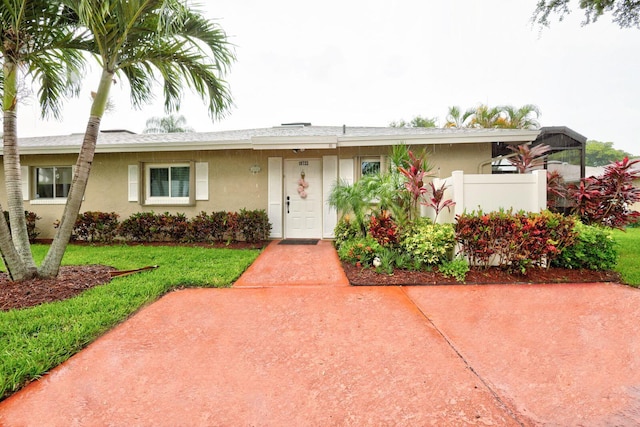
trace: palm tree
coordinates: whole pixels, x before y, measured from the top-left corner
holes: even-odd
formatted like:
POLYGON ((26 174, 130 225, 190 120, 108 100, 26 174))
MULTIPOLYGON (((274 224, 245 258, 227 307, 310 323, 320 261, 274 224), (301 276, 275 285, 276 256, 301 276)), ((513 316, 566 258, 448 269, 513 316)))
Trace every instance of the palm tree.
POLYGON ((448 112, 446 119, 447 120, 444 126, 446 128, 454 128, 458 129, 463 128, 470 127, 470 119, 473 115, 475 110, 474 109, 470 109, 462 113, 460 107, 456 106, 450 106, 448 112))
POLYGON ((499 127, 511 129, 539 129, 540 125, 537 119, 541 114, 539 108, 532 104, 525 104, 519 108, 509 105, 499 107, 501 114, 501 123, 499 127))
POLYGON ((501 112, 500 108, 496 107, 490 107, 487 105, 480 105, 473 111, 473 115, 471 119, 469 127, 478 128, 491 128, 500 127, 501 112))
POLYGON ((164 117, 152 117, 147 120, 143 133, 182 133, 193 132, 193 128, 187 126, 186 118, 184 116, 172 114, 164 117))
POLYGON ((56 277, 82 202, 93 159, 101 121, 116 73, 128 81, 131 92, 131 100, 134 107, 139 107, 152 99, 152 88, 156 78, 162 78, 165 108, 169 113, 178 109, 184 85, 190 86, 208 102, 208 109, 211 117, 221 117, 231 104, 231 98, 223 76, 235 58, 223 30, 206 18, 185 0, 61 0, 77 13, 81 25, 89 31, 94 40, 93 51, 102 66, 102 73, 93 103, 64 211, 53 242, 39 270, 39 274, 44 277, 56 277))
POLYGON ((0 5, 0 24, 2 28, 2 42, 0 48, 3 65, 2 82, 3 106, 3 159, 11 235, 3 215, 0 215, 0 250, 10 276, 16 281, 34 277, 37 271, 31 252, 24 213, 19 149, 17 142, 17 106, 20 100, 19 88, 24 84, 23 80, 40 83, 39 98, 43 116, 59 117, 62 104, 68 95, 77 94, 79 90, 77 76, 81 75, 84 63, 82 50, 87 48, 86 34, 76 27, 76 17, 70 10, 59 3, 45 0, 4 0, 0 5))

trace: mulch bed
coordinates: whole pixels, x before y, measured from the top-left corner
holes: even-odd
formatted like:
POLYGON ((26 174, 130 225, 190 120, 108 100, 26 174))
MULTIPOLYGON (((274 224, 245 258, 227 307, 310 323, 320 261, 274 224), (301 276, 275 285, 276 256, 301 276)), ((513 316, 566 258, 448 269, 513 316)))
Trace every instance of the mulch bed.
MULTIPOLYGON (((465 284, 470 285, 493 284, 535 284, 613 282, 621 282, 618 272, 608 271, 577 270, 556 268, 530 268, 526 275, 511 273, 498 268, 489 268, 485 270, 479 269, 472 269, 467 273, 465 284)), ((396 269, 392 275, 381 273, 376 273, 372 268, 363 268, 347 263, 342 263, 343 268, 351 284, 355 286, 414 285, 441 285, 462 284, 451 277, 447 277, 436 271, 424 272, 409 271, 396 269)))
MULTIPOLYGON (((114 267, 100 265, 86 265, 82 266, 62 266, 58 278, 45 280, 41 279, 35 279, 19 282, 12 282, 6 273, 0 273, 0 311, 5 311, 30 307, 37 305, 71 298, 92 287, 109 283, 111 279, 111 273, 117 271, 114 267)), ((244 242, 216 243, 191 243, 187 244, 166 242, 153 242, 149 243, 128 243, 132 246, 144 245, 151 246, 192 246, 213 248, 256 249, 264 248, 269 242, 248 243, 244 242)), ((94 243, 74 242, 73 245, 99 245, 94 243)))
POLYGON ((90 288, 107 283, 111 280, 110 272, 115 271, 113 267, 98 265, 87 265, 83 266, 62 266, 57 279, 35 279, 18 282, 12 282, 5 273, 0 273, 0 311, 7 311, 11 309, 18 309, 71 298, 90 288))

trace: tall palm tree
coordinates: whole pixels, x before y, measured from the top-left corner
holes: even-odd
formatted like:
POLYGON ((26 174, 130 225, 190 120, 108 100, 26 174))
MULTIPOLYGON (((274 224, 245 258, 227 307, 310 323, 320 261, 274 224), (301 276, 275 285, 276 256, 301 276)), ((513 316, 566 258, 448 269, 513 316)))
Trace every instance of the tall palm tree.
POLYGON ((190 86, 207 102, 211 117, 221 117, 231 104, 231 99, 227 85, 223 78, 228 68, 235 58, 224 31, 183 0, 60 0, 78 14, 81 25, 91 33, 94 41, 93 51, 102 67, 102 74, 91 109, 83 142, 76 164, 75 172, 63 214, 53 242, 39 270, 39 274, 44 277, 56 277, 82 202, 93 159, 101 121, 116 73, 128 80, 133 106, 138 107, 152 100, 152 88, 156 78, 160 78, 163 84, 165 110, 169 112, 178 110, 184 85, 190 86))
POLYGON ((145 126, 143 133, 182 133, 193 132, 193 128, 187 126, 186 118, 182 115, 171 114, 164 117, 152 117, 147 120, 145 126))
POLYGON ((75 14, 58 2, 43 0, 3 0, 0 4, 0 21, 2 42, 0 46, 3 68, 1 77, 3 114, 3 159, 11 235, 3 215, 0 215, 0 247, 5 265, 11 277, 16 281, 32 277, 36 274, 36 267, 31 253, 24 213, 19 148, 17 142, 17 109, 20 94, 18 89, 25 79, 39 83, 39 98, 43 116, 59 117, 62 104, 67 95, 77 94, 79 87, 78 77, 83 67, 84 61, 81 51, 88 47, 85 33, 77 29, 75 14))

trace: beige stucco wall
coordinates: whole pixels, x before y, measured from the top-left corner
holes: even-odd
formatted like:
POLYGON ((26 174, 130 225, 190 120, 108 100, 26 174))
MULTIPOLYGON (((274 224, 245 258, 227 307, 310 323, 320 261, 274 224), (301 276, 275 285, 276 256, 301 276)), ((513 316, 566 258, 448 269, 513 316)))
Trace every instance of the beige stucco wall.
MULTIPOLYGON (((202 211, 237 211, 241 209, 268 209, 268 157, 308 159, 336 154, 340 159, 355 159, 359 157, 387 155, 391 147, 354 147, 335 150, 311 150, 295 153, 291 150, 243 150, 96 154, 81 211, 117 212, 122 220, 134 213, 144 211, 184 213, 190 218, 202 211), (128 202, 128 166, 141 163, 188 162, 208 162, 209 188, 209 200, 196 202, 191 206, 145 206, 139 202, 128 202), (261 171, 253 174, 250 169, 257 164, 261 171)), ((490 158, 491 154, 490 144, 457 144, 428 146, 427 151, 435 176, 447 177, 455 170, 462 170, 468 173, 477 173, 478 164, 490 158)), ((52 238, 54 233, 53 224, 62 217, 64 205, 35 204, 25 200, 25 209, 35 212, 42 218, 37 222, 41 238, 52 238)), ((75 163, 76 155, 28 155, 22 157, 22 166, 68 166, 75 163)), ((2 205, 6 210, 6 196, 4 191, 0 191, 2 205)), ((0 176, 0 182, 4 188, 3 172, 0 176)))

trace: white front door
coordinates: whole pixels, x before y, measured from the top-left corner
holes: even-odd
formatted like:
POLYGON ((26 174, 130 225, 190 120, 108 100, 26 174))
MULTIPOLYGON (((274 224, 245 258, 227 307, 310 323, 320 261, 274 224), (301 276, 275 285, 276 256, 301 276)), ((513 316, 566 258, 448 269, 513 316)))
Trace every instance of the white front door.
POLYGON ((285 217, 285 238, 322 238, 322 208, 323 192, 321 159, 307 159, 297 160, 286 160, 284 177, 285 203, 284 209, 285 217))

